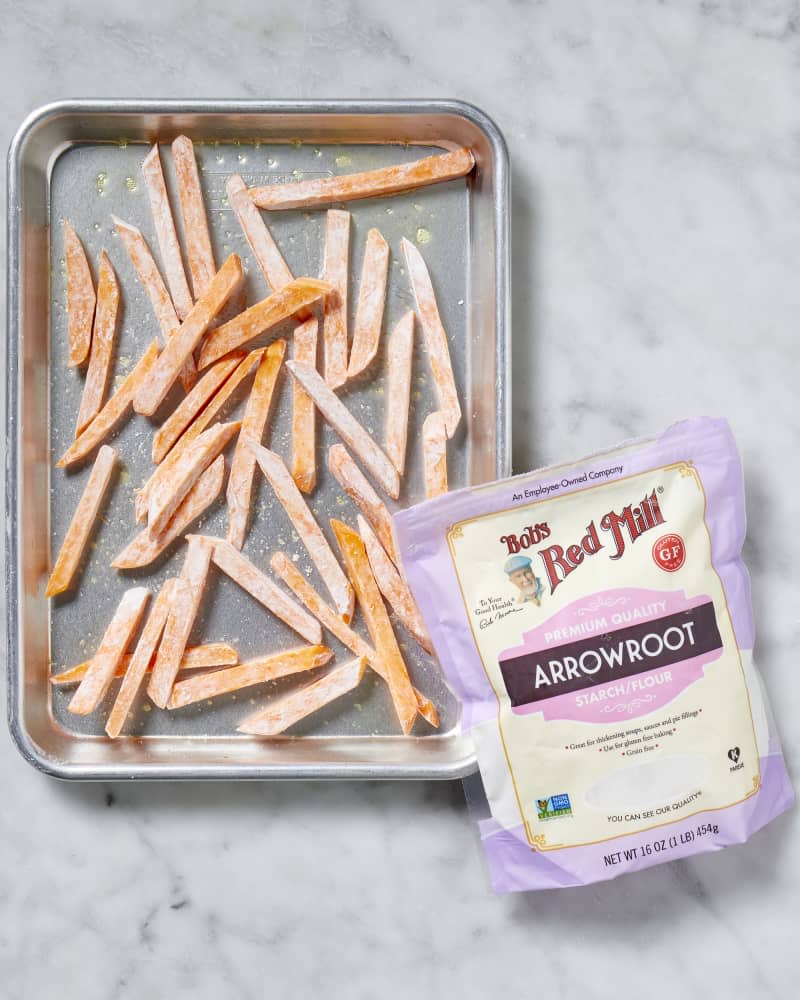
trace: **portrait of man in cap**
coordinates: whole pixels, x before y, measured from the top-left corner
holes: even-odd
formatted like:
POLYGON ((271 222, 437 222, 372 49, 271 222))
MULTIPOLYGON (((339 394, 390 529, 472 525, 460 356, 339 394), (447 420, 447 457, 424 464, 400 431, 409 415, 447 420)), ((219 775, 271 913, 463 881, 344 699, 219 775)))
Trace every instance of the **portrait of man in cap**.
POLYGON ((513 555, 505 563, 504 570, 513 584, 518 588, 519 592, 517 599, 518 603, 532 602, 538 606, 541 606, 541 596, 543 592, 543 586, 541 581, 533 572, 531 558, 521 555, 513 555))

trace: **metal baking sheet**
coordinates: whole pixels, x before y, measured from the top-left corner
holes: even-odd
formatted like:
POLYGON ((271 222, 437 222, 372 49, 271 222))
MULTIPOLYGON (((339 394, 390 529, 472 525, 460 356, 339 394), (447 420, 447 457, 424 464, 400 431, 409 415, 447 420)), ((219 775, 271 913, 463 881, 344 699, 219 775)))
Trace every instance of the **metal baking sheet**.
MULTIPOLYGON (((42 598, 49 562, 60 544, 89 472, 90 462, 67 474, 51 465, 71 442, 83 379, 67 366, 63 220, 72 221, 94 265, 105 247, 119 276, 123 303, 114 375, 121 380, 157 332, 155 317, 113 227, 112 214, 139 227, 159 257, 141 166, 150 142, 186 132, 195 143, 218 265, 232 251, 245 262, 247 302, 257 301, 268 291, 225 196, 225 179, 237 171, 249 186, 344 173, 415 159, 448 145, 475 146, 479 169, 474 177, 395 196, 347 204, 351 214, 351 321, 366 232, 376 225, 391 245, 386 331, 414 304, 399 245, 403 235, 419 244, 432 273, 467 420, 448 451, 452 488, 508 473, 506 405, 505 168, 502 140, 477 111, 461 105, 218 106, 58 106, 43 110, 23 127, 12 149, 9 329, 9 434, 9 510, 13 542, 8 566, 17 592, 9 603, 9 667, 11 727, 24 754, 41 768, 64 777, 79 777, 458 776, 474 768, 473 750, 458 728, 459 707, 436 665, 398 625, 398 635, 415 684, 435 701, 443 720, 437 732, 420 720, 411 738, 400 738, 386 685, 369 672, 357 691, 293 728, 289 737, 267 742, 235 735, 236 724, 270 696, 297 685, 298 679, 286 679, 170 712, 153 709, 141 698, 121 740, 109 742, 102 733, 107 706, 86 718, 65 711, 72 691, 52 689, 47 676, 90 657, 125 588, 139 583, 156 589, 179 570, 185 547, 176 542, 154 566, 124 574, 110 568, 111 559, 139 531, 133 516, 134 491, 151 475, 152 425, 141 416, 127 422, 113 441, 123 464, 75 590, 49 603, 42 598), (476 232, 492 232, 491 244, 477 244, 476 232), (43 317, 32 303, 46 303, 43 317)), ((214 572, 191 641, 228 641, 243 659, 299 644, 297 636, 222 575, 214 572)), ((271 552, 283 548, 323 593, 324 589, 283 509, 260 477, 245 554, 265 569, 271 552)), ((295 275, 320 273, 325 212, 300 210, 270 214, 270 228, 295 275)), ((436 403, 419 335, 416 339, 408 466, 399 503, 403 507, 424 497, 419 438, 423 419, 436 403)), ((319 484, 309 503, 324 528, 332 515, 354 522, 355 509, 326 470, 324 457, 337 436, 324 423, 318 436, 319 484)), ((380 362, 375 376, 345 389, 344 399, 379 441, 382 435, 386 375, 380 362)), ((267 440, 270 447, 289 456, 290 385, 284 375, 267 440)), ((224 536, 227 515, 222 497, 193 530, 224 536)), ((171 154, 161 150, 168 186, 172 184, 171 154)), ((351 655, 325 633, 339 660, 351 655)), ((225 416, 241 413, 241 400, 225 416)))

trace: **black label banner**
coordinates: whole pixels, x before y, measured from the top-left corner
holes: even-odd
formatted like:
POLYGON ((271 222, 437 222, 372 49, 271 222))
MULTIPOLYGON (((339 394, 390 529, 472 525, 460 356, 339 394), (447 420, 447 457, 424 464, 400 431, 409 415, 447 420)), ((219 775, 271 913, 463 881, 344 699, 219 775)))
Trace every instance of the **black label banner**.
POLYGON ((694 608, 604 634, 503 660, 499 664, 512 706, 521 706, 678 663, 723 648, 715 616, 713 603, 709 601, 694 608))

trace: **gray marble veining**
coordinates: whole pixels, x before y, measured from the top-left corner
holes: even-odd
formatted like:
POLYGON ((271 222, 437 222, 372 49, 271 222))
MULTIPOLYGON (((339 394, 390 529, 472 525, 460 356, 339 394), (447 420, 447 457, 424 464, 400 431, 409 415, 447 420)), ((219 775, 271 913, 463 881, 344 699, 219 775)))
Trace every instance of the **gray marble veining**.
MULTIPOLYGON (((119 0, 61 3, 0 3, 0 47, 4 70, 0 126, 6 142, 27 110, 60 97, 457 97, 478 103, 496 119, 508 139, 513 168, 514 458, 516 469, 576 456, 696 413, 725 414, 733 424, 746 466, 750 528, 746 553, 753 577, 758 655, 792 770, 800 754, 796 561, 800 558, 797 447, 800 177, 800 35, 794 2, 510 2, 436 5, 424 2, 254 2, 133 4, 119 0)), ((797 991, 795 928, 800 871, 796 813, 784 816, 747 845, 586 889, 499 899, 490 894, 459 785, 68 786, 45 779, 26 766, 0 734, 0 981, 4 998, 192 998, 326 995, 357 998, 542 995, 567 998, 791 998, 797 991)))

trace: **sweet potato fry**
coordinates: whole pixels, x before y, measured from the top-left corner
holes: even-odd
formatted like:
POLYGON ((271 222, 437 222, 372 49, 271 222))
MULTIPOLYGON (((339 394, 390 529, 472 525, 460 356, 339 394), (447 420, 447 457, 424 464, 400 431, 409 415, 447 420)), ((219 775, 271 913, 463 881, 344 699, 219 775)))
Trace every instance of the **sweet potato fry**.
POLYGON ((444 415, 437 411, 428 415, 423 424, 422 443, 426 497, 429 499, 447 492, 448 488, 446 455, 447 437, 444 415))
POLYGON ((407 585, 386 550, 368 522, 362 515, 358 515, 357 520, 359 531, 364 542, 372 573, 384 598, 404 626, 420 646, 430 654, 434 653, 432 646, 417 606, 407 585))
POLYGON ((332 519, 331 524, 335 534, 377 654, 384 668, 387 682, 403 734, 407 735, 412 728, 418 707, 405 664, 377 584, 370 567, 364 543, 356 532, 340 521, 332 519))
MULTIPOLYGON (((180 671, 189 670, 208 669, 214 667, 235 665, 238 661, 238 652, 227 643, 208 643, 195 646, 187 646, 180 664, 180 671)), ((50 677, 51 684, 61 687, 79 683, 86 673, 91 663, 91 659, 50 677)), ((120 678, 124 676, 133 654, 125 653, 116 669, 115 677, 120 678)), ((152 667, 152 662, 148 667, 149 672, 152 667)))
POLYGON ((331 292, 333 287, 326 282, 304 277, 295 279, 281 289, 210 332, 203 345, 197 366, 202 370, 221 357, 253 340, 331 292))
POLYGON ((267 707, 245 719, 237 728, 237 732, 260 736, 273 736, 278 735, 310 714, 355 689, 361 681, 366 664, 365 660, 357 658, 336 668, 318 680, 271 703, 267 707))
POLYGON ((152 341, 146 352, 92 421, 74 441, 57 463, 55 467, 65 467, 75 464, 84 458, 107 437, 121 420, 129 413, 135 391, 152 368, 158 356, 159 350, 157 341, 152 341))
POLYGON ((234 665, 238 663, 238 654, 235 648, 224 642, 202 644, 190 647, 187 646, 180 663, 179 671, 234 665))
POLYGON ((89 356, 96 299, 94 286, 88 261, 82 244, 70 222, 66 219, 64 223, 67 296, 67 310, 69 361, 69 366, 83 366, 89 356))
POLYGON ((182 134, 174 140, 171 146, 175 171, 193 294, 196 301, 204 294, 216 271, 212 246, 199 174, 192 141, 182 134))
POLYGON ((224 448, 241 427, 241 422, 236 421, 213 426, 204 432, 188 447, 181 451, 177 461, 171 464, 169 476, 165 476, 151 489, 148 500, 148 530, 155 538, 162 533, 179 506, 199 477, 224 448))
POLYGON ((138 626, 150 596, 150 591, 143 587, 135 587, 125 592, 90 664, 68 706, 70 712, 81 715, 91 714, 98 706, 104 697, 112 681, 118 666, 138 626))
POLYGON ((351 620, 354 608, 354 593, 328 542, 280 456, 249 440, 248 444, 260 467, 290 519, 307 550, 330 594, 335 607, 346 623, 351 620))
POLYGON ((414 312, 409 310, 394 327, 389 339, 388 351, 385 430, 385 450, 401 477, 404 473, 406 457, 413 359, 414 333, 414 312))
POLYGON ((180 323, 174 306, 145 238, 139 229, 112 215, 112 219, 142 286, 147 293, 164 338, 165 343, 178 328, 180 323))
POLYGON ((308 609, 339 641, 356 655, 366 657, 371 663, 378 655, 349 625, 345 623, 333 608, 325 602, 312 585, 283 552, 276 552, 271 559, 270 564, 273 571, 308 609))
POLYGON ((209 570, 212 547, 203 537, 190 536, 186 557, 171 600, 170 609, 147 690, 152 701, 159 707, 164 708, 168 702, 202 598, 209 570))
POLYGON ((351 215, 348 211, 328 210, 326 220, 323 269, 323 277, 336 291, 336 302, 329 305, 325 312, 323 320, 323 365, 325 382, 333 389, 340 387, 347 380, 348 358, 348 333, 347 329, 348 305, 349 247, 351 215))
POLYGON ((163 174, 158 145, 155 144, 142 163, 142 171, 149 198, 166 279, 178 318, 182 322, 186 319, 192 308, 192 300, 182 260, 181 253, 163 174))
MULTIPOLYGON (((311 493, 316 485, 316 410, 314 402, 297 380, 293 379, 292 410, 292 475, 299 489, 304 493, 311 493)), ((318 319, 312 318, 295 328, 293 336, 293 361, 316 368, 317 362, 318 319)))
POLYGON ((364 476, 343 445, 332 445, 328 453, 328 467, 346 494, 350 497, 372 526, 380 539, 382 544, 393 560, 397 561, 392 532, 391 516, 386 506, 364 476))
POLYGON ((134 400, 134 406, 137 411, 149 416, 153 414, 165 397, 211 322, 243 280, 243 273, 240 258, 235 254, 231 254, 211 282, 205 294, 197 301, 176 333, 170 338, 149 378, 140 388, 134 400))
POLYGON ((462 148, 407 163, 346 175, 252 188, 249 195, 257 207, 274 210, 312 207, 338 202, 390 195, 457 178, 470 173, 474 165, 474 158, 470 150, 462 148))
POLYGON ((118 456, 111 446, 103 446, 99 452, 55 562, 46 587, 45 596, 52 597, 67 590, 72 585, 78 569, 82 555, 92 532, 98 513, 110 484, 118 456))
POLYGON ((433 702, 416 689, 414 691, 417 703, 419 714, 434 728, 439 728, 440 724, 440 715, 433 702))
POLYGON ((319 622, 302 607, 290 598, 248 559, 228 542, 217 538, 205 539, 212 547, 214 561, 218 568, 252 596, 268 610, 314 646, 321 644, 322 634, 319 622))
POLYGON ((200 413, 192 422, 180 439, 177 448, 183 448, 194 440, 217 418, 241 385, 257 367, 262 358, 266 348, 260 348, 245 354, 233 372, 225 381, 220 388, 200 413))
MULTIPOLYGON (((116 230, 122 241, 138 277, 150 300, 165 341, 178 330, 180 323, 172 301, 147 243, 139 229, 112 215, 116 230)), ((196 376, 196 371, 193 357, 189 357, 181 374, 181 383, 186 391, 190 391, 196 376)))
POLYGON ((77 438, 102 407, 108 384, 113 359, 119 302, 119 288, 114 270, 106 252, 101 251, 97 295, 97 301, 88 367, 76 427, 77 438))
POLYGON ((174 463, 180 461, 182 455, 218 416, 242 383, 256 367, 265 348, 247 354, 191 423, 137 495, 135 506, 135 514, 138 521, 146 520, 150 494, 156 485, 169 480, 174 463))
POLYGON ((152 452, 152 460, 154 464, 159 464, 191 423, 245 356, 243 352, 234 352, 208 369, 160 427, 153 437, 152 452))
POLYGON ((385 305, 389 256, 389 247, 379 230, 373 227, 368 233, 362 269, 352 346, 347 374, 349 380, 366 369, 375 357, 379 344, 385 305))
POLYGON ((431 280, 427 267, 418 249, 405 238, 401 241, 409 275, 414 292, 435 385, 440 410, 444 417, 448 437, 453 437, 461 419, 461 410, 451 362, 446 332, 441 321, 431 280))
POLYGON ((320 645, 285 651, 259 658, 225 669, 194 676, 175 684, 167 708, 172 709, 180 708, 193 703, 263 683, 282 677, 319 668, 329 662, 333 655, 330 649, 320 645))
MULTIPOLYGON (((359 634, 341 620, 334 610, 321 597, 306 578, 283 552, 276 552, 270 562, 273 572, 292 590, 295 595, 323 625, 347 648, 357 656, 365 658, 374 671, 386 681, 388 677, 386 669, 375 649, 365 642, 359 634)), ((438 728, 439 722, 438 712, 432 702, 414 687, 414 694, 421 714, 432 725, 438 728)))
POLYGON ((107 719, 105 728, 107 735, 113 739, 119 736, 134 700, 138 694, 144 677, 150 666, 157 647, 162 635, 175 593, 177 581, 174 577, 165 581, 152 606, 129 663, 112 708, 107 719))
POLYGON ((312 398, 317 408, 351 450, 359 457, 374 479, 389 496, 396 500, 399 495, 399 475, 393 464, 366 430, 323 380, 316 370, 309 366, 288 360, 286 366, 294 377, 312 398))
POLYGON ((229 202, 235 213, 253 254, 272 291, 278 291, 293 280, 293 276, 259 211, 253 203, 244 182, 239 174, 233 174, 228 179, 226 187, 229 202))
POLYGON ((255 459, 246 442, 250 440, 260 443, 270 412, 280 369, 286 351, 286 340, 280 339, 270 344, 261 358, 244 414, 241 430, 234 454, 227 486, 228 528, 227 538, 236 548, 241 549, 247 532, 255 470, 255 459))
POLYGON ((155 537, 147 527, 137 535, 116 557, 111 564, 115 569, 132 569, 149 565, 205 511, 211 506, 221 493, 225 475, 225 459, 223 455, 219 455, 200 476, 181 502, 163 532, 155 537))

